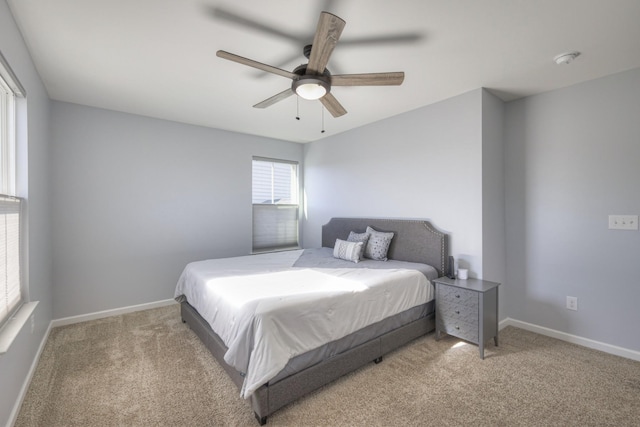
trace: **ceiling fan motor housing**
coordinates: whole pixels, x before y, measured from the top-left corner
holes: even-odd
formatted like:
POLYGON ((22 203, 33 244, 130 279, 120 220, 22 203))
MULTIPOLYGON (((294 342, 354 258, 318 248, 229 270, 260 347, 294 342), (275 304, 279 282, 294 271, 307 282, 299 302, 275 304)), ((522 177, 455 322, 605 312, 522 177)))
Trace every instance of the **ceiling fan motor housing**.
POLYGON ((310 75, 306 74, 307 65, 299 65, 293 72, 301 77, 292 80, 292 90, 302 98, 312 100, 318 99, 330 92, 331 87, 330 73, 326 68, 322 75, 310 75))
POLYGON ((308 59, 309 59, 311 54, 312 46, 311 44, 307 44, 309 45, 305 45, 303 49, 303 55, 308 59))

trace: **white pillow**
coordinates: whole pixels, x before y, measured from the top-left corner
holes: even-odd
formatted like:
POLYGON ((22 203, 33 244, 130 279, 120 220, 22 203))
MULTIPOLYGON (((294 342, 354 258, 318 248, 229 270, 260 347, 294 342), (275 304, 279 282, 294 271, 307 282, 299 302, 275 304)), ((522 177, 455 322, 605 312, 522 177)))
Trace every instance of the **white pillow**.
POLYGON ((394 236, 394 232, 380 232, 368 226, 365 232, 370 235, 364 252, 364 257, 376 260, 385 261, 387 260, 387 254, 391 241, 394 236))
POLYGON ((333 257, 357 263, 360 261, 363 250, 364 244, 363 242, 348 242, 337 238, 334 246, 333 257))

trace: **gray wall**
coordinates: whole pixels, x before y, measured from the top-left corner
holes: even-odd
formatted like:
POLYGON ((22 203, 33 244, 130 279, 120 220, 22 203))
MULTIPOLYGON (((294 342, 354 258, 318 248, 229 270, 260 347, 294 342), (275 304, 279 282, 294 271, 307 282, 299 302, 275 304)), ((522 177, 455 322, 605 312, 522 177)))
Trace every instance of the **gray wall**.
POLYGON ((54 319, 172 298, 178 277, 187 262, 208 258, 247 255, 251 250, 251 160, 253 155, 301 161, 303 149, 301 145, 65 103, 56 102, 52 104, 53 165, 52 198, 55 251, 53 267, 55 288, 54 299, 54 319))
POLYGON ((28 93, 27 101, 20 106, 23 114, 26 103, 27 121, 19 126, 21 144, 18 148, 18 194, 27 199, 26 229, 27 237, 26 241, 24 279, 28 281, 31 300, 40 301, 33 315, 35 328, 32 333, 30 322, 24 327, 6 354, 0 357, 0 425, 6 425, 29 370, 52 317, 52 282, 51 278, 52 258, 49 187, 50 176, 49 159, 49 100, 24 43, 5 1, 0 1, 0 49, 28 93))
POLYGON ((482 247, 483 229, 482 157, 483 137, 482 98, 488 94, 479 89, 468 93, 348 132, 305 145, 305 163, 306 221, 304 227, 306 247, 320 245, 320 226, 335 216, 366 216, 428 219, 438 228, 450 234, 451 252, 461 264, 471 269, 470 276, 483 277, 482 247))
POLYGON ((505 111, 506 169, 507 282, 510 286, 505 306, 509 317, 556 330, 634 350, 640 350, 640 311, 637 306, 640 296, 640 275, 637 270, 640 257, 640 231, 608 230, 608 214, 640 214, 640 70, 636 69, 563 89, 509 103, 505 111), (579 300, 577 312, 565 309, 565 296, 577 296, 579 300))
POLYGON ((503 136, 504 120, 504 102, 485 90, 482 99, 482 252, 483 274, 485 279, 498 282, 502 284, 499 290, 499 312, 503 317, 505 296, 508 292, 509 285, 506 281, 506 240, 505 217, 505 193, 504 140, 503 136))

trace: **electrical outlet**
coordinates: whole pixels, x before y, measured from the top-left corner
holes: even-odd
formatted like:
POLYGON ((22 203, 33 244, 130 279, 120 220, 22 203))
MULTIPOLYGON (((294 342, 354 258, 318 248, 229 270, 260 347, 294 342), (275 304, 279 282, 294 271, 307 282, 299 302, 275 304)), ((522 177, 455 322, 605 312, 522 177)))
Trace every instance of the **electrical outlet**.
POLYGON ((578 309, 578 299, 577 297, 567 296, 566 299, 566 308, 570 310, 577 311, 578 309))
POLYGON ((609 215, 608 219, 609 221, 609 229, 630 230, 638 230, 638 215, 609 215))
POLYGON ((31 334, 33 334, 35 329, 35 315, 34 313, 31 317, 31 334))

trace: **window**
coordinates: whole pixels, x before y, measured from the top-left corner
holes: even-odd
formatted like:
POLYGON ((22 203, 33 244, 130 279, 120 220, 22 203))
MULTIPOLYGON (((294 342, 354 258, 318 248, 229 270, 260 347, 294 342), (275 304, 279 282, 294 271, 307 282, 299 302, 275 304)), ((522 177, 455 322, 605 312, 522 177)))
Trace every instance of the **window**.
POLYGON ((253 252, 260 252, 295 248, 299 247, 298 236, 298 214, 299 210, 298 199, 299 190, 298 181, 298 166, 297 162, 259 158, 254 158, 252 168, 253 235, 253 252))
POLYGON ((21 251, 20 247, 21 235, 21 199, 16 197, 16 97, 24 97, 25 92, 3 57, 0 53, 0 328, 21 308, 24 298, 21 280, 21 251))

